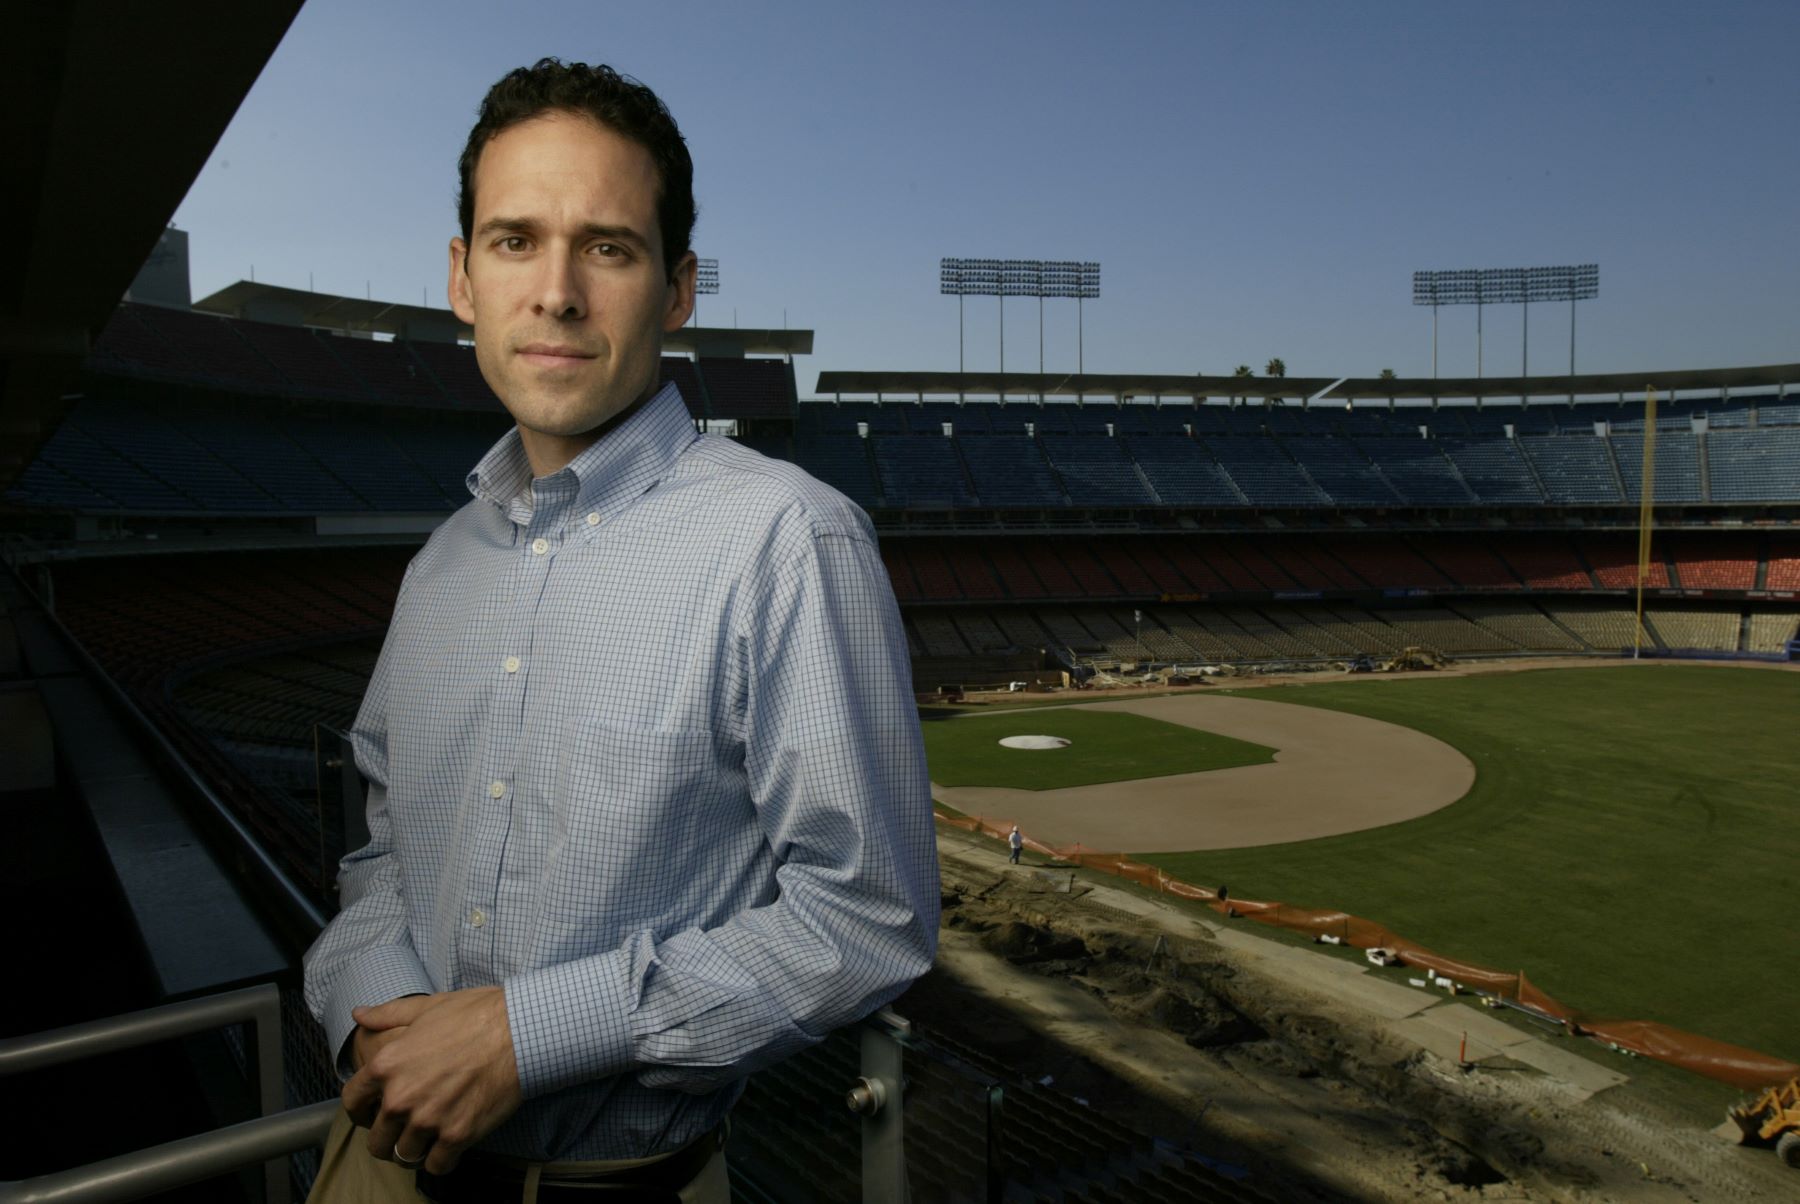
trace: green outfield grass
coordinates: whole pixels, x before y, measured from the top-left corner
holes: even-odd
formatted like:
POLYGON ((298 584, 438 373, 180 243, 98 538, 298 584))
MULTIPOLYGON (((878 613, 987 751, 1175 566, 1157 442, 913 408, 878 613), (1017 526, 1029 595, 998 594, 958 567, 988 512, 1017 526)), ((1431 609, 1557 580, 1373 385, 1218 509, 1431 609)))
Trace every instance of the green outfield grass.
POLYGON ((944 786, 993 786, 1040 790, 1197 772, 1272 761, 1275 749, 1133 714, 1058 708, 1014 715, 978 715, 924 723, 923 728, 932 781, 944 786), (1004 748, 997 741, 1010 735, 1051 735, 1072 741, 1065 749, 1033 751, 1004 748))
POLYGON ((1461 749, 1477 767, 1476 783, 1465 798, 1427 817, 1367 832, 1259 849, 1142 856, 1189 882, 1228 883, 1238 897, 1335 907, 1372 919, 1443 953, 1503 969, 1523 968, 1544 990, 1591 1015, 1655 1020, 1799 1061, 1800 1037, 1792 999, 1800 977, 1800 674, 1660 664, 1652 667, 1549 670, 1459 678, 1429 678, 1258 689, 1253 697, 1353 712, 1418 729, 1461 749))

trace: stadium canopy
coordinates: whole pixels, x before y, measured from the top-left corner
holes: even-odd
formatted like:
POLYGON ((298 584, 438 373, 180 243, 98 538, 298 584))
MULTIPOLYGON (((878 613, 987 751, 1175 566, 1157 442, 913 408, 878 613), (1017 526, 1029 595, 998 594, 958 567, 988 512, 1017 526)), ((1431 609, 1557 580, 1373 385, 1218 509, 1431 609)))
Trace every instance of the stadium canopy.
POLYGON ((975 395, 1031 400, 1040 396, 1117 401, 1153 398, 1227 398, 1299 400, 1316 398, 1315 405, 1360 401, 1468 399, 1544 398, 1641 396, 1646 388, 1656 388, 1661 394, 1800 385, 1800 363, 1752 367, 1526 377, 1440 378, 1397 379, 1154 375, 827 371, 819 374, 815 392, 820 395, 906 399, 975 395))
POLYGON ((0 489, 12 482, 59 422, 86 353, 161 236, 171 217, 299 9, 301 0, 191 0, 178 4, 124 4, 71 0, 65 3, 22 6, 8 21, 6 70, 0 72, 0 107, 6 112, 8 178, 15 182, 0 191, 0 219, 21 251, 0 281, 0 489))
MULTIPOLYGON (((380 334, 401 339, 442 342, 471 341, 474 332, 449 309, 337 295, 253 281, 240 280, 192 304, 196 311, 243 319, 332 330, 348 334, 380 334)), ((791 356, 812 353, 814 331, 799 329, 772 330, 704 327, 684 327, 663 337, 665 352, 692 352, 700 356, 736 358, 754 354, 791 356)))

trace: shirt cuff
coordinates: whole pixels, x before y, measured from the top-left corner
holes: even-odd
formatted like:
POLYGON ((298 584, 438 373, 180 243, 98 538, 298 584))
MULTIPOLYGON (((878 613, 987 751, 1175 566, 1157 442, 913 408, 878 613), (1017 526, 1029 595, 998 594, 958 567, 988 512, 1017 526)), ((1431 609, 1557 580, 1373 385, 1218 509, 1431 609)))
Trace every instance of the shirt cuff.
POLYGON ((348 1041, 357 1026, 351 1012, 355 1007, 375 1006, 409 995, 436 993, 436 989, 415 950, 399 945, 381 945, 367 950, 348 965, 339 975, 323 1008, 329 1048, 335 1051, 337 1070, 345 1082, 353 1075, 348 1041))
POLYGON ((574 1085, 614 1076, 630 1069, 634 1061, 631 1021, 634 974, 627 950, 615 950, 524 973, 504 981, 504 993, 522 1097, 527 1100, 574 1085))

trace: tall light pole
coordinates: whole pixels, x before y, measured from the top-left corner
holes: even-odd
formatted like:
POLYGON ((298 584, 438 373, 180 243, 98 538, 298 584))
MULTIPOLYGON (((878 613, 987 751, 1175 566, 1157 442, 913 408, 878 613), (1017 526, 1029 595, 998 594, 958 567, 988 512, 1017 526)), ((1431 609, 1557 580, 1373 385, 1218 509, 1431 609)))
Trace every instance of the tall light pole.
POLYGON ((716 295, 719 291, 718 259, 714 258, 697 259, 696 284, 696 298, 692 323, 698 328, 698 295, 716 295))
MULTIPOLYGON (((1487 304, 1514 303, 1522 305, 1522 378, 1528 376, 1529 303, 1566 300, 1571 304, 1570 399, 1574 400, 1575 350, 1575 301, 1595 298, 1598 294, 1598 265, 1592 264, 1516 268, 1438 271, 1418 271, 1413 274, 1414 304, 1433 306, 1433 373, 1436 377, 1436 310, 1440 305, 1471 304, 1477 305, 1477 376, 1482 375, 1482 310, 1487 304)), ((1521 404, 1527 400, 1522 392, 1521 404)))
POLYGON ((946 257, 940 260, 940 293, 959 297, 959 373, 965 371, 965 340, 962 297, 971 296, 993 296, 999 299, 1001 370, 1004 374, 1004 297, 1035 297, 1040 303, 1040 342, 1039 375, 1044 374, 1045 348, 1042 302, 1046 299, 1072 298, 1078 301, 1078 373, 1084 370, 1084 331, 1080 306, 1083 300, 1100 296, 1100 266, 1097 262, 1008 259, 975 259, 946 257))

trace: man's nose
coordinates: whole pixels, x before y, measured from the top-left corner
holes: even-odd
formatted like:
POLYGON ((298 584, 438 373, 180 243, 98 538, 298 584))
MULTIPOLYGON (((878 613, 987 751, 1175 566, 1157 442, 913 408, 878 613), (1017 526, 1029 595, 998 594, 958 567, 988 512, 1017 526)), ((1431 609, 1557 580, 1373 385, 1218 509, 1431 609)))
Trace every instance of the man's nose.
POLYGON ((583 281, 578 267, 568 255, 551 255, 541 258, 541 274, 537 286, 538 294, 535 309, 540 314, 558 318, 577 319, 586 316, 586 302, 583 281))

